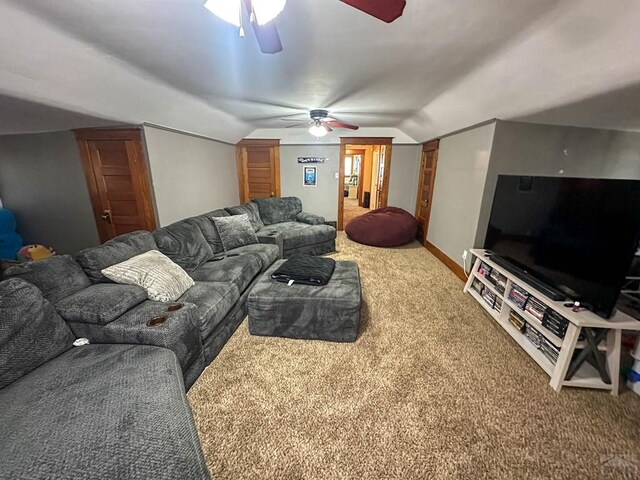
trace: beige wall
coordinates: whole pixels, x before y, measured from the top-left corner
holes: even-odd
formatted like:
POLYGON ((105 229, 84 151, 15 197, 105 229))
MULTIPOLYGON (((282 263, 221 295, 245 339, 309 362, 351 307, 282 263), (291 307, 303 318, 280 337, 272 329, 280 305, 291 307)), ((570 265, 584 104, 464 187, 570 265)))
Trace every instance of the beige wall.
MULTIPOLYGON (((440 141, 436 174, 428 234, 428 240, 455 261, 462 265, 462 252, 474 246, 485 183, 489 167, 489 163, 495 128, 495 123, 486 125, 444 138, 440 141)), ((417 179, 415 189, 417 192, 417 179)))
POLYGON ((413 215, 415 212, 415 206, 418 184, 418 176, 420 165, 421 145, 392 145, 391 168, 389 182, 389 188, 388 205, 403 208, 413 215))
POLYGON ((227 206, 237 205, 239 201, 237 174, 235 158, 235 146, 204 138, 148 126, 144 126, 144 130, 157 211, 159 226, 164 226, 184 218, 227 206))
POLYGON ((282 145, 280 148, 281 196, 296 196, 302 199, 304 211, 324 216, 327 221, 337 221, 338 189, 338 180, 336 176, 339 170, 339 145, 282 145), (316 164, 319 184, 315 187, 303 187, 303 165, 297 163, 297 157, 327 157, 324 164, 316 164))

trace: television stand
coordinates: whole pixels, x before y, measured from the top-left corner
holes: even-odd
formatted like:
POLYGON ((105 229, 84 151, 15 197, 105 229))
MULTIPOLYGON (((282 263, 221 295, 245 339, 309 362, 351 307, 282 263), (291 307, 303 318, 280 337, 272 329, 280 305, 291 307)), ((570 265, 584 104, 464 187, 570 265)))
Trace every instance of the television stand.
POLYGON ((469 252, 476 258, 463 292, 470 294, 511 337, 550 377, 550 385, 557 393, 564 387, 576 387, 606 390, 617 397, 620 383, 620 362, 622 330, 640 330, 640 322, 618 310, 611 318, 605 319, 587 310, 573 311, 571 307, 565 307, 563 302, 551 299, 526 281, 501 266, 482 249, 473 249, 469 252), (565 335, 559 335, 550 329, 546 314, 543 320, 539 318, 539 311, 552 314, 553 319, 562 318, 566 323, 565 335), (513 323, 514 316, 525 322, 524 327, 519 327, 513 323), (488 276, 482 264, 496 273, 488 276), (501 282, 493 283, 498 274, 501 282), (549 351, 555 352, 556 357, 550 356, 549 351), (527 308, 527 302, 536 309, 527 308), (509 295, 514 287, 515 295, 509 295), (529 294, 523 298, 522 292, 529 294), (591 357, 592 363, 585 361, 591 357))
POLYGON ((552 300, 558 301, 565 300, 566 296, 561 292, 556 289, 551 287, 520 268, 512 264, 507 260, 491 252, 490 256, 491 260, 506 270, 520 278, 552 300))

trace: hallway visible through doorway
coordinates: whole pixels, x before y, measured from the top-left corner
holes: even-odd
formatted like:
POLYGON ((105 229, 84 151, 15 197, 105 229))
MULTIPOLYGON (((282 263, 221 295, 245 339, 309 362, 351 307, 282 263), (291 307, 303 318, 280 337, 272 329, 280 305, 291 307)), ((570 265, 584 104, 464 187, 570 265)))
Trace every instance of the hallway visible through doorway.
POLYGON ((338 210, 338 228, 343 229, 354 218, 375 209, 385 207, 388 191, 389 165, 391 149, 391 138, 342 138, 340 166, 340 188, 338 210))

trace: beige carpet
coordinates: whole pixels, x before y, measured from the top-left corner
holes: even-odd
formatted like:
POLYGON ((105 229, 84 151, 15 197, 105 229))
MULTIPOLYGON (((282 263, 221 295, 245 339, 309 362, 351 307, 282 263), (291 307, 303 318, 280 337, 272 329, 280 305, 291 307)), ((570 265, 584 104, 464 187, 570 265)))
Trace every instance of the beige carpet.
POLYGON ((489 479, 552 478, 640 478, 640 398, 628 390, 617 399, 603 392, 567 388, 557 395, 548 385, 549 379, 535 364, 462 289, 462 282, 417 243, 401 249, 379 249, 356 244, 339 235, 337 259, 355 259, 360 265, 365 303, 360 337, 353 345, 250 336, 245 321, 188 394, 212 477, 223 479, 416 479, 439 478, 489 479))
POLYGON ((358 206, 358 200, 354 199, 344 198, 343 219, 343 227, 346 227, 349 222, 354 218, 369 212, 371 210, 366 208, 358 206))

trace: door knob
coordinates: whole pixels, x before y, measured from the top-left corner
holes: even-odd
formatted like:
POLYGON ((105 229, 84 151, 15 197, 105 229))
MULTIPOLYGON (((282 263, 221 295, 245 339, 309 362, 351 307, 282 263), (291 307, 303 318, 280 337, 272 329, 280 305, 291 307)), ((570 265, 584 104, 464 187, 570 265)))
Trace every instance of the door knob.
POLYGON ((111 224, 112 222, 111 214, 110 210, 104 210, 102 215, 101 216, 102 220, 106 223, 111 224))
POLYGON ((272 191, 270 196, 271 198, 275 197, 275 193, 273 192, 272 191))
POLYGON ((423 200, 422 203, 425 207, 426 206, 428 205, 428 201, 427 200, 423 200))

